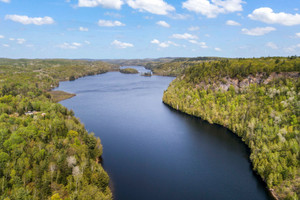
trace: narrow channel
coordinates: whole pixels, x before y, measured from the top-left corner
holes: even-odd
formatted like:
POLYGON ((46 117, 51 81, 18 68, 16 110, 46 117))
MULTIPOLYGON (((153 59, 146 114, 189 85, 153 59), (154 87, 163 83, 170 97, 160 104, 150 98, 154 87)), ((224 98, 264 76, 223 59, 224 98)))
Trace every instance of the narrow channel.
MULTIPOLYGON (((111 72, 101 75, 84 77, 71 82, 61 82, 58 89, 78 95, 60 103, 73 110, 78 118, 84 123, 88 131, 94 132, 96 136, 100 137, 104 148, 103 163, 105 169, 111 177, 112 187, 115 200, 198 200, 202 199, 207 200, 248 200, 271 199, 265 185, 253 171, 249 159, 249 153, 247 148, 239 138, 226 129, 217 125, 212 125, 199 119, 174 111, 162 103, 163 92, 174 78, 157 76, 146 77, 138 74, 122 74, 118 72, 111 72)), ((140 71, 145 71, 144 67, 134 67, 140 71)))

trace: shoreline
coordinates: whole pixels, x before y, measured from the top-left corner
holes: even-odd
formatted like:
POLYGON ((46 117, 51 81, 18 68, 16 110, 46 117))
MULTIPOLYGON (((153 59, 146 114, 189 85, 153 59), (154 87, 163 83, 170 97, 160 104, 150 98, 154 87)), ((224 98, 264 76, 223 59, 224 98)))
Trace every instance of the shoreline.
POLYGON ((73 93, 69 93, 64 91, 56 90, 51 91, 47 92, 49 93, 51 97, 51 101, 52 100, 56 103, 58 103, 64 100, 69 99, 77 95, 73 93))
POLYGON ((249 151, 248 161, 249 161, 251 165, 251 169, 254 174, 263 182, 269 194, 273 199, 274 200, 279 200, 279 199, 275 193, 273 189, 268 187, 267 184, 257 172, 253 170, 253 164, 251 160, 250 159, 250 154, 251 150, 249 146, 241 139, 243 138, 239 136, 234 132, 228 128, 220 124, 214 123, 212 123, 212 124, 200 117, 195 116, 184 112, 180 110, 173 107, 162 100, 162 103, 174 111, 194 118, 199 119, 208 123, 212 125, 217 125, 222 127, 225 128, 232 133, 232 135, 238 138, 239 138, 240 142, 244 144, 246 146, 248 153, 249 151))
MULTIPOLYGON (((113 70, 109 71, 92 75, 89 75, 78 77, 73 80, 60 80, 56 86, 46 93, 50 94, 48 95, 56 95, 61 98, 58 100, 60 101, 54 101, 54 98, 51 96, 51 100, 55 102, 53 103, 59 103, 62 101, 73 98, 73 97, 77 96, 76 93, 71 93, 60 90, 53 90, 59 87, 60 83, 60 82, 64 82, 69 81, 69 82, 77 80, 77 79, 89 76, 95 76, 107 73, 108 72, 118 72, 118 70, 113 70)), ((103 156, 103 152, 102 155, 96 160, 97 164, 101 166, 108 175, 109 179, 109 181, 108 186, 112 196, 113 197, 114 197, 114 192, 113 194, 114 189, 113 182, 109 173, 107 169, 106 170, 103 163, 104 161, 103 156)), ((80 118, 78 118, 81 124, 80 118)), ((66 108, 69 110, 70 109, 64 106, 66 108)), ((85 130, 87 131, 86 127, 85 130)), ((119 73, 121 73, 120 71, 119 73)))
MULTIPOLYGON (((235 133, 233 131, 222 125, 220 124, 214 123, 210 125, 217 125, 222 127, 225 128, 231 132, 233 136, 238 137, 240 142, 244 144, 246 146, 248 153, 249 151, 248 160, 251 165, 251 170, 259 180, 260 181, 262 181, 265 186, 266 191, 272 199, 277 200, 279 200, 274 191, 272 188, 268 188, 267 184, 266 183, 257 172, 253 170, 253 165, 249 157, 251 150, 247 144, 235 133)), ((182 114, 202 120, 208 123, 209 123, 208 121, 201 118, 181 111, 175 108, 164 102, 163 102, 165 105, 174 111, 179 112, 182 114)), ((110 190, 111 188, 112 195, 114 195, 114 184, 110 178, 109 185, 110 190)), ((60 100, 58 103, 61 101, 71 98, 72 98, 77 95, 75 94, 74 93, 71 97, 60 100)), ((170 77, 174 77, 172 76, 163 76, 165 75, 154 74, 154 76, 170 77)), ((101 155, 102 160, 98 163, 101 164, 104 168, 102 161, 103 161, 103 157, 101 155)), ((60 91, 68 94, 72 94, 62 91, 60 91)), ((110 170, 104 170, 109 174, 108 171, 110 170)), ((107 71, 110 72, 117 72, 115 71, 107 71)), ((98 75, 100 74, 96 74, 94 75, 98 75)), ((81 78, 83 77, 79 77, 77 78, 81 78)), ((120 71, 119 73, 121 73, 120 71)))

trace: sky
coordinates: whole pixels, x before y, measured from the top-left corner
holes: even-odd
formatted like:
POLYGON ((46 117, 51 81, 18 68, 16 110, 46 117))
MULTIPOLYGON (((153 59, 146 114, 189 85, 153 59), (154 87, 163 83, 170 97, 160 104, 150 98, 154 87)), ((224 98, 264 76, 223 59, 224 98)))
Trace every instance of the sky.
POLYGON ((152 0, 25 0, 0 0, 0 57, 13 58, 63 58, 78 59, 82 58, 99 59, 122 59, 145 58, 174 57, 193 57, 204 56, 237 57, 286 56, 300 55, 300 0, 152 0))

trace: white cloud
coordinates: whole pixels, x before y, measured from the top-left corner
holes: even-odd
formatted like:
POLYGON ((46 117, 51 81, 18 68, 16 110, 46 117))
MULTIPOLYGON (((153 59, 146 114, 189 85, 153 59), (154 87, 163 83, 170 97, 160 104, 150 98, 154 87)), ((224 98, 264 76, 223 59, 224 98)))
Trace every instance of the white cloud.
POLYGON ((191 26, 191 28, 190 26, 188 30, 191 31, 196 31, 200 29, 200 27, 196 26, 191 26))
POLYGON ((187 10, 195 12, 204 15, 208 18, 214 18, 218 16, 219 14, 223 14, 235 12, 243 10, 242 5, 243 1, 241 0, 223 0, 225 1, 219 0, 188 0, 185 2, 183 2, 182 7, 187 9, 187 10))
POLYGON ((118 26, 125 26, 125 24, 124 24, 119 21, 102 20, 99 20, 98 23, 99 26, 113 27, 118 26))
POLYGON ((111 44, 117 47, 117 48, 124 49, 130 47, 134 47, 134 45, 130 43, 121 42, 117 40, 114 40, 111 44))
POLYGON ((26 40, 22 38, 20 38, 16 39, 16 40, 18 44, 22 44, 26 42, 26 40))
POLYGON ((79 27, 79 31, 87 32, 89 29, 84 27, 79 27))
POLYGON ((79 0, 78 3, 78 7, 94 7, 101 6, 105 8, 118 9, 118 10, 121 9, 121 8, 124 3, 122 0, 79 0))
POLYGON ((174 13, 176 14, 169 14, 168 17, 172 18, 170 19, 180 20, 184 20, 189 18, 190 17, 192 16, 185 14, 180 14, 174 13))
POLYGON ((300 48, 300 43, 286 48, 283 50, 289 53, 292 53, 296 51, 296 49, 300 48))
POLYGON ((6 3, 10 3, 10 0, 0 0, 2 2, 6 3))
POLYGON ((295 34, 297 38, 300 38, 300 32, 295 34))
POLYGON ((23 15, 25 16, 19 15, 6 15, 5 18, 6 20, 10 20, 21 23, 25 25, 32 24, 36 25, 53 24, 54 22, 54 21, 51 17, 45 16, 47 17, 30 17, 23 15))
POLYGON ((226 25, 233 26, 240 26, 241 24, 235 21, 231 20, 227 20, 226 23, 226 25))
POLYGON ((160 42, 159 47, 164 48, 166 48, 170 46, 171 45, 165 42, 162 43, 161 44, 160 42))
POLYGON ((163 42, 157 45, 159 45, 159 47, 164 48, 166 48, 170 46, 169 41, 165 42, 163 42))
POLYGON ((167 15, 169 12, 174 11, 175 11, 175 8, 164 1, 162 0, 127 0, 127 4, 134 9, 136 9, 142 12, 144 11, 149 12, 153 14, 162 15, 167 15))
POLYGON ((6 38, 2 35, 0 35, 0 39, 6 38))
POLYGON ((196 39, 197 39, 199 38, 195 35, 189 34, 190 33, 185 33, 183 34, 174 34, 173 33, 172 38, 181 39, 193 39, 191 40, 196 39))
POLYGON ((208 48, 208 47, 205 42, 200 42, 196 40, 189 40, 190 43, 198 45, 202 48, 208 48))
POLYGON ((81 44, 76 42, 70 43, 65 42, 65 43, 58 45, 57 46, 58 48, 67 49, 77 49, 83 45, 81 44))
POLYGON ((82 46, 82 44, 81 43, 73 42, 72 45, 78 47, 82 46))
POLYGON ((256 9, 251 13, 253 14, 249 14, 248 17, 253 20, 257 20, 268 24, 279 24, 287 26, 299 25, 300 23, 300 14, 290 14, 282 12, 278 13, 274 13, 274 12, 271 8, 267 7, 263 7, 261 8, 256 9))
POLYGON ((170 26, 167 22, 163 21, 159 21, 155 24, 162 26, 163 27, 170 28, 170 26))
POLYGON ((166 48, 172 45, 175 46, 181 46, 171 41, 160 42, 159 40, 155 39, 151 41, 152 44, 156 44, 160 47, 162 48, 166 48))
POLYGON ((266 47, 268 47, 274 49, 278 49, 278 47, 275 43, 271 42, 267 42, 269 43, 266 43, 266 47))
POLYGON ((154 39, 150 42, 153 44, 159 44, 161 42, 159 40, 155 39, 154 39))
POLYGON ((6 44, 1 45, 4 47, 10 47, 10 45, 6 44))
POLYGON ((242 29, 242 33, 247 35, 256 36, 261 36, 276 30, 275 28, 271 27, 259 27, 252 29, 248 29, 244 28, 242 29))
POLYGON ((220 7, 223 8, 225 13, 230 13, 234 12, 241 11, 243 10, 242 5, 242 3, 246 3, 241 0, 224 0, 226 1, 218 0, 213 0, 211 1, 220 7))
POLYGON ((87 41, 84 41, 85 44, 90 45, 91 43, 92 42, 85 40, 87 41))
POLYGON ((194 40, 189 40, 189 42, 194 44, 198 44, 198 41, 194 40))
MULTIPOLYGON (((10 41, 17 41, 15 42, 19 44, 23 44, 27 41, 25 39, 21 38, 16 38, 18 39, 13 38, 9 38, 10 41)), ((0 38, 1 38, 1 37, 0 36, 0 38)), ((4 38, 4 37, 3 36, 3 38, 4 38)))
POLYGON ((221 48, 215 47, 217 48, 214 48, 215 51, 222 51, 221 48))

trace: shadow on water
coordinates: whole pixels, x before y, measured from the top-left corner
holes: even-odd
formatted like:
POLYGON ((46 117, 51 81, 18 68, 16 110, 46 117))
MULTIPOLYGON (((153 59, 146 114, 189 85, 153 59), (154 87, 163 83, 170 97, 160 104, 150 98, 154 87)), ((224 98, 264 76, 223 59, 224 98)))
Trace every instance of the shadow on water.
MULTIPOLYGON (((253 166, 251 161, 250 158, 251 151, 249 147, 243 142, 241 137, 234 133, 230 130, 218 124, 211 124, 207 121, 202 119, 203 118, 193 116, 182 112, 173 108, 167 104, 163 103, 166 108, 174 115, 175 115, 185 121, 191 129, 198 130, 200 129, 205 130, 200 134, 204 134, 206 133, 208 137, 216 138, 220 141, 222 141, 227 144, 231 141, 229 140, 233 140, 241 145, 247 154, 242 155, 248 160, 249 164, 249 168, 252 172, 252 176, 256 179, 258 180, 257 183, 257 188, 264 188, 268 198, 274 200, 276 200, 275 199, 269 190, 268 191, 267 185, 258 174, 254 171, 253 170, 253 166)), ((227 150, 234 150, 231 145, 229 145, 227 150)), ((192 134, 196 132, 192 131, 187 133, 188 134, 192 134)), ((195 137, 199 137, 198 133, 193 136, 195 137)))
MULTIPOLYGON (((114 183, 111 178, 111 176, 108 172, 108 174, 110 177, 109 183, 109 187, 113 195, 115 192, 115 188, 114 183)), ((103 156, 101 156, 99 163, 103 166, 104 170, 106 168, 105 164, 105 160, 103 156)))

